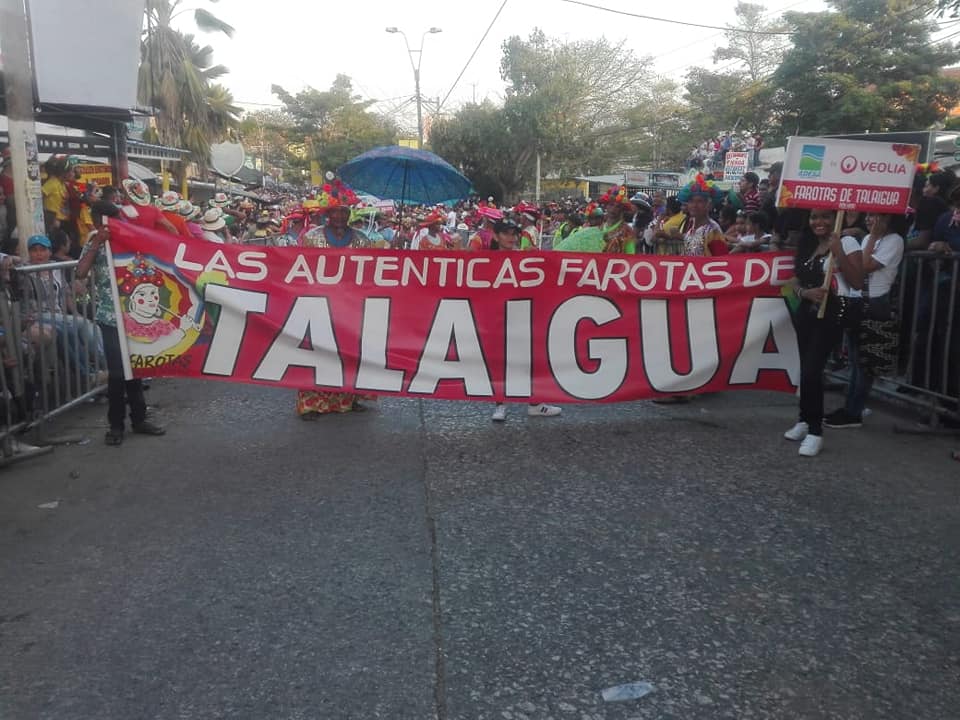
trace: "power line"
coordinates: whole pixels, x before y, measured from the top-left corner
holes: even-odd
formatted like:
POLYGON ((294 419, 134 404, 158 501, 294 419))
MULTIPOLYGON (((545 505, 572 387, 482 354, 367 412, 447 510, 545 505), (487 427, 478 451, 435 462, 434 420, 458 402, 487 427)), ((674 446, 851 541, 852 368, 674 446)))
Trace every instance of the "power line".
POLYGON ((438 113, 452 93, 468 68, 477 53, 509 0, 503 0, 502 4, 495 15, 475 48, 471 54, 465 65, 444 98, 439 104, 437 108, 438 113))
MULTIPOLYGON (((677 47, 657 55, 657 60, 669 55, 682 51, 694 46, 703 44, 704 42, 725 34, 726 30, 724 30, 694 41, 694 42, 677 47)), ((775 13, 781 13, 794 7, 808 3, 811 0, 798 0, 798 1, 783 7, 764 11, 760 16, 769 16, 775 13)), ((684 65, 679 68, 668 70, 666 73, 674 72, 675 70, 682 69, 688 66, 684 65)))
POLYGON ((582 6, 615 14, 642 19, 694 27, 717 30, 725 32, 733 32, 745 34, 760 35, 792 35, 796 33, 788 31, 765 31, 749 30, 732 27, 722 27, 657 17, 623 11, 592 4, 578 0, 560 0, 563 2, 582 6))

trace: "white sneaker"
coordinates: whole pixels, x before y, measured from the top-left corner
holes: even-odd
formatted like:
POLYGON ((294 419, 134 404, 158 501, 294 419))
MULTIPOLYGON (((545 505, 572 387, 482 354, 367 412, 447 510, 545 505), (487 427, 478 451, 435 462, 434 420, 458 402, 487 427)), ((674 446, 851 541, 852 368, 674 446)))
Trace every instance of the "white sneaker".
POLYGON ((528 415, 536 417, 552 417, 560 415, 562 412, 562 408, 542 403, 541 404, 528 406, 528 415))
POLYGON ((809 432, 809 425, 805 422, 798 422, 790 429, 783 434, 785 438, 791 441, 800 441, 807 437, 809 432))
POLYGON ((492 420, 495 422, 501 422, 505 421, 507 408, 505 404, 497 404, 494 411, 492 415, 492 420))
POLYGON ((815 457, 821 452, 823 444, 823 436, 808 434, 803 440, 799 449, 799 455, 806 457, 815 457))

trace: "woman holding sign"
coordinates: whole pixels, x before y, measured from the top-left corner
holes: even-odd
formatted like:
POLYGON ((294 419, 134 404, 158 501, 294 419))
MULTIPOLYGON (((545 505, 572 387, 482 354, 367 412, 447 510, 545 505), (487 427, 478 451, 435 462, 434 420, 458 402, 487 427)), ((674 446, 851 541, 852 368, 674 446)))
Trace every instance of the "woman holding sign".
POLYGON ((858 325, 846 328, 845 339, 850 372, 845 406, 829 414, 823 421, 827 428, 856 428, 861 426, 864 407, 875 377, 883 373, 894 371, 896 366, 899 325, 894 312, 895 300, 890 296, 904 252, 904 240, 901 233, 902 216, 876 213, 867 213, 865 222, 869 232, 861 243, 864 293, 862 319, 858 325))
POLYGON ((807 457, 819 455, 823 445, 822 433, 824 409, 823 375, 829 356, 841 341, 843 326, 858 322, 860 306, 859 290, 862 286, 862 254, 859 242, 853 236, 840 237, 837 226, 837 211, 816 208, 810 211, 809 220, 798 245, 795 263, 795 292, 800 301, 796 322, 801 367, 799 420, 784 436, 787 440, 800 441, 799 455, 807 457), (825 302, 825 312, 819 310, 825 302))

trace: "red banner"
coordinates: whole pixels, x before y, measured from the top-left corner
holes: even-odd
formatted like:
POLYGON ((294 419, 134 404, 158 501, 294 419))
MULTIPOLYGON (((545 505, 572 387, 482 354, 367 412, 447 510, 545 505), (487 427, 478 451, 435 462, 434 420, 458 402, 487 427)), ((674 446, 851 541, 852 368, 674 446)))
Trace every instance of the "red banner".
POLYGON ((194 377, 282 386, 464 400, 506 400, 540 402, 626 401, 660 396, 740 389, 794 390, 799 378, 797 340, 781 286, 792 277, 793 256, 771 254, 697 258, 510 252, 339 251, 223 245, 183 239, 112 222, 112 257, 133 375, 194 377))

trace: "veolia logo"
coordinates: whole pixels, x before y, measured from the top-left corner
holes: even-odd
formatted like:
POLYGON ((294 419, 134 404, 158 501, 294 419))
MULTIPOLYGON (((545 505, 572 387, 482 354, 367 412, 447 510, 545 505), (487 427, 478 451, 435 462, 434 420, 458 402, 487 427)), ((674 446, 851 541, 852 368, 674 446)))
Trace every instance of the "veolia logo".
POLYGON ((857 160, 854 156, 848 155, 841 160, 840 168, 843 173, 848 174, 855 172, 858 164, 857 160))
POLYGON ((855 156, 849 155, 841 159, 840 167, 841 171, 846 174, 851 174, 858 171, 865 173, 891 175, 902 175, 907 174, 907 170, 903 163, 858 160, 855 156))

